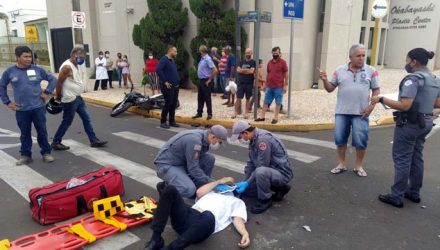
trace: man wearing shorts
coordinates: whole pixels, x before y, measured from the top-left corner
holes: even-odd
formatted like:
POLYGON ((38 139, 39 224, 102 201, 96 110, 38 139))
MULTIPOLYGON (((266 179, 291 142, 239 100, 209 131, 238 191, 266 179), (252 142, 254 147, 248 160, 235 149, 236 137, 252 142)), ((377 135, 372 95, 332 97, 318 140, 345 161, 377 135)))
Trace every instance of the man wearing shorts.
POLYGON ((268 61, 267 68, 267 77, 265 86, 263 87, 263 91, 265 88, 265 94, 263 110, 260 118, 255 119, 256 122, 265 121, 265 114, 267 111, 269 106, 275 98, 276 107, 275 108, 274 117, 270 123, 275 124, 278 122, 278 115, 282 104, 283 94, 286 93, 288 84, 288 69, 286 61, 279 56, 281 52, 279 47, 274 47, 272 50, 272 55, 273 59, 268 61))
POLYGON ((369 117, 375 106, 370 104, 370 89, 373 97, 380 94, 380 90, 378 80, 378 72, 372 67, 365 64, 365 56, 366 50, 364 45, 358 44, 351 47, 349 53, 350 63, 341 66, 334 72, 331 80, 329 81, 325 72, 320 70, 320 78, 324 83, 324 88, 329 92, 333 92, 338 86, 338 90, 335 119, 335 143, 337 146, 337 151, 339 160, 339 164, 331 170, 331 173, 338 174, 346 171, 345 155, 347 147, 347 142, 351 131, 352 133, 352 146, 356 148, 356 163, 353 171, 360 177, 366 177, 367 173, 363 168, 363 161, 367 147, 369 130, 369 117))
POLYGON ((250 104, 251 104, 250 100, 252 96, 254 80, 254 75, 256 66, 256 62, 252 58, 252 49, 247 48, 245 52, 245 60, 241 61, 237 69, 239 79, 239 83, 237 91, 237 99, 235 103, 234 115, 232 116, 233 120, 237 115, 241 113, 241 109, 242 99, 246 96, 246 104, 244 112, 244 118, 247 119, 248 117, 248 112, 250 109, 250 104))

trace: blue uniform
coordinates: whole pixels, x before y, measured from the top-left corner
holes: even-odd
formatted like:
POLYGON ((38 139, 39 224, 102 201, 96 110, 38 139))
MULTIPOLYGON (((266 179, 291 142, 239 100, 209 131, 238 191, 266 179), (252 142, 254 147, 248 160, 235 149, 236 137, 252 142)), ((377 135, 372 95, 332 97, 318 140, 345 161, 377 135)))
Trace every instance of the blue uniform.
POLYGON ((404 78, 400 84, 399 99, 404 98, 414 99, 414 103, 419 103, 419 114, 425 122, 425 128, 421 127, 416 123, 412 123, 407 120, 400 124, 396 125, 394 132, 394 139, 392 152, 395 170, 394 184, 391 188, 392 196, 397 202, 401 202, 405 194, 415 199, 420 198, 420 190, 422 186, 424 169, 423 150, 426 135, 431 131, 433 124, 433 118, 432 114, 435 104, 437 98, 440 98, 440 80, 433 75, 427 68, 424 68, 404 78))
POLYGON ((249 184, 249 188, 246 189, 245 194, 252 196, 256 196, 261 200, 266 200, 272 197, 272 193, 271 188, 276 187, 280 187, 288 184, 293 177, 293 174, 291 166, 284 144, 276 137, 268 131, 256 128, 255 131, 255 137, 251 142, 249 146, 249 159, 245 167, 245 179, 249 184))
POLYGON ((47 94, 52 93, 55 87, 57 80, 54 76, 48 73, 43 69, 35 65, 31 65, 27 68, 20 68, 15 65, 8 68, 3 74, 0 80, 0 96, 3 103, 7 106, 11 101, 7 93, 7 86, 11 83, 13 91, 14 100, 17 104, 19 109, 16 113, 16 120, 21 132, 20 140, 21 142, 21 147, 20 152, 22 156, 32 157, 32 140, 31 136, 32 122, 37 132, 37 140, 41 149, 40 153, 43 155, 50 154, 51 150, 48 140, 46 125, 46 113, 45 104, 41 97, 43 91, 40 85, 42 80, 46 80, 49 84, 44 92, 47 94))
POLYGON ((208 131, 202 130, 188 130, 177 134, 170 139, 160 150, 154 161, 158 176, 169 184, 175 186, 181 195, 185 197, 192 197, 195 193, 197 188, 214 180, 211 176, 215 161, 215 157, 207 153, 209 149, 208 135, 208 131))

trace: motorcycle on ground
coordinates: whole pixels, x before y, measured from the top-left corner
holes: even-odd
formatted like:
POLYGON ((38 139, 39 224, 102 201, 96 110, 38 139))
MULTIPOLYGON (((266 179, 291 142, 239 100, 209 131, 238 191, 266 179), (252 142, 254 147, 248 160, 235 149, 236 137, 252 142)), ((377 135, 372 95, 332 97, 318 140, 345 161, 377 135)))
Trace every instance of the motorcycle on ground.
MULTIPOLYGON (((113 107, 110 116, 115 117, 121 114, 129 109, 129 108, 134 106, 145 110, 162 109, 165 104, 165 100, 162 94, 158 94, 151 96, 147 96, 133 90, 133 87, 130 92, 125 94, 124 99, 113 107)), ((181 105, 178 100, 177 102, 176 109, 181 105)))

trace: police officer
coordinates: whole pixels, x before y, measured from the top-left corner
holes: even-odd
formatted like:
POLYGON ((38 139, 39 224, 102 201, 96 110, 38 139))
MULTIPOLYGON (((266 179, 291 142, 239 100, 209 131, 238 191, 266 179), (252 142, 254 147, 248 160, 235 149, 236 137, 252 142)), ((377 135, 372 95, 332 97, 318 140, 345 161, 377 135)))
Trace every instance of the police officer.
POLYGON ((292 169, 285 147, 281 141, 268 131, 256 128, 252 126, 247 122, 243 120, 238 120, 233 126, 231 139, 235 140, 239 139, 242 144, 249 145, 249 159, 245 168, 245 176, 244 181, 237 183, 236 191, 252 197, 257 197, 258 201, 256 205, 251 208, 251 212, 255 214, 263 213, 272 206, 272 201, 281 201, 285 194, 289 193, 290 187, 288 184, 293 177, 292 169))
POLYGON ((172 137, 160 150, 154 161, 158 176, 168 184, 176 187, 176 188, 183 197, 193 198, 197 188, 207 183, 214 181, 211 175, 214 166, 215 160, 214 156, 207 153, 209 149, 218 150, 222 144, 227 143, 227 131, 222 125, 215 125, 207 130, 189 130, 181 132, 172 137))
POLYGON ((380 102, 398 111, 394 113, 396 118, 396 126, 394 132, 394 141, 392 150, 395 172, 394 184, 391 188, 391 194, 379 195, 380 201, 399 208, 403 207, 403 199, 404 197, 413 202, 420 203, 420 189, 422 186, 424 165, 423 164, 423 149, 426 135, 431 131, 433 124, 433 108, 440 108, 440 80, 434 76, 426 66, 429 59, 433 58, 435 52, 429 52, 422 48, 416 48, 408 52, 405 68, 409 74, 400 82, 398 102, 384 97, 372 97, 372 103, 380 102))

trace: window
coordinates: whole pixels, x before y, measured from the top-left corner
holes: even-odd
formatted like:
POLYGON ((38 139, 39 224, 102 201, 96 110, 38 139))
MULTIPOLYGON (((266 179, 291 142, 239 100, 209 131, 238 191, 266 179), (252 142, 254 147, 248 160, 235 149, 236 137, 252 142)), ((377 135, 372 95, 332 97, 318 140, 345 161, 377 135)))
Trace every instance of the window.
POLYGON ((325 13, 326 4, 326 0, 322 0, 321 2, 320 11, 320 19, 319 28, 319 32, 323 32, 324 27, 325 13))
POLYGON ((362 27, 361 30, 360 34, 360 38, 359 43, 361 44, 365 44, 365 32, 366 28, 364 27, 362 27))
POLYGON ((11 36, 14 37, 18 37, 18 34, 16 28, 15 30, 11 30, 11 36))
POLYGON ((367 20, 368 10, 368 8, 369 0, 363 0, 363 7, 362 16, 362 20, 365 21, 367 20))
POLYGON ((372 26, 370 29, 369 36, 368 49, 372 49, 373 39, 374 29, 372 26))

